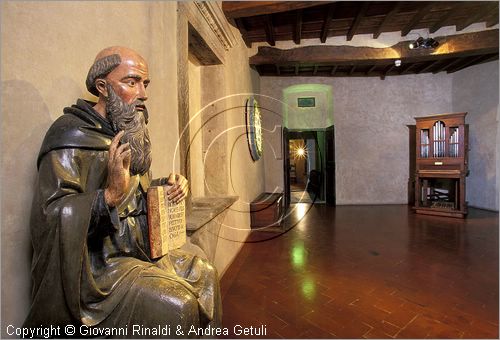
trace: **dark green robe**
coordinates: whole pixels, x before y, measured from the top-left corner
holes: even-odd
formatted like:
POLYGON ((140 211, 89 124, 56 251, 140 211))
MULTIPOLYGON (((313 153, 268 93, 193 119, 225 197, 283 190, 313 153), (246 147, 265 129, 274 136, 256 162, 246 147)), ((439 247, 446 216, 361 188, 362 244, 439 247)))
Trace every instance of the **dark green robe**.
POLYGON ((92 108, 92 103, 79 99, 77 104, 64 110, 64 114, 55 121, 47 133, 38 156, 38 178, 32 207, 31 232, 33 249, 32 274, 32 305, 24 326, 29 327, 44 325, 64 326, 70 324, 78 326, 83 325, 99 327, 129 327, 128 337, 140 337, 130 333, 134 323, 145 327, 172 326, 172 336, 185 337, 190 326, 219 326, 221 314, 220 297, 217 274, 214 267, 205 260, 180 250, 174 251, 157 261, 150 260, 149 253, 146 202, 146 192, 149 181, 149 174, 142 177, 133 177, 127 201, 118 208, 109 209, 103 200, 107 174, 108 150, 114 134, 109 123, 92 108), (176 334, 177 325, 181 325, 184 335, 176 334))

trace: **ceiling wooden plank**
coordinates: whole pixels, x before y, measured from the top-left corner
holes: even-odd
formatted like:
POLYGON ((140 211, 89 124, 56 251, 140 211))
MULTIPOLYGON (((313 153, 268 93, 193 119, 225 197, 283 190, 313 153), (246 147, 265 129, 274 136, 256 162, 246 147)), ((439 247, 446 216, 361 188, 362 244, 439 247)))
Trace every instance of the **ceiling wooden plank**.
POLYGON ((400 66, 401 68, 400 72, 398 73, 401 75, 405 74, 407 72, 417 65, 414 63, 408 63, 408 64, 400 66))
POLYGON ((475 14, 471 14, 466 20, 462 20, 459 24, 456 25, 456 31, 460 31, 466 28, 472 24, 481 21, 481 17, 482 18, 486 16, 494 10, 495 2, 491 2, 493 3, 488 6, 484 6, 481 10, 478 10, 475 14))
POLYGON ((248 33, 244 25, 243 21, 244 20, 240 18, 236 18, 235 21, 236 24, 242 36, 243 41, 244 41, 246 46, 249 48, 251 47, 251 43, 248 38, 248 33))
POLYGON ((456 58, 455 60, 451 60, 448 62, 442 65, 438 68, 431 73, 437 74, 436 73, 444 71, 450 68, 463 62, 465 60, 462 58, 456 58))
POLYGON ((330 5, 324 19, 321 32, 320 39, 321 43, 325 43, 333 16, 335 9, 336 5, 335 3, 330 5))
POLYGON ((395 66, 394 64, 390 64, 382 73, 381 76, 381 78, 383 81, 388 74, 395 66))
POLYGON ((447 73, 453 73, 461 70, 467 67, 471 66, 475 64, 489 61, 494 60, 498 58, 498 54, 492 54, 490 55, 483 55, 470 58, 466 62, 462 64, 457 67, 447 71, 447 73))
POLYGON ((426 72, 434 67, 443 60, 432 60, 434 61, 430 61, 427 65, 420 69, 415 72, 417 74, 423 73, 426 72))
POLYGON ((367 70, 365 74, 368 75, 374 70, 376 70, 374 69, 378 66, 375 64, 373 65, 367 70))
POLYGON ((401 6, 401 2, 397 1, 399 2, 395 2, 392 8, 389 12, 390 13, 386 14, 382 22, 376 29, 373 34, 373 39, 377 39, 382 31, 386 23, 390 22, 394 16, 398 13, 398 11, 401 6))
POLYGON ((498 24, 499 20, 499 6, 497 1, 496 4, 493 9, 490 16, 487 18, 486 19, 486 27, 488 27, 488 28, 494 25, 498 24))
POLYGON ((497 15, 493 17, 486 22, 486 27, 490 27, 495 25, 499 23, 499 16, 497 15))
POLYGON ((427 13, 428 15, 428 11, 432 4, 433 3, 429 2, 424 5, 423 4, 415 14, 411 20, 401 31, 401 36, 406 36, 415 26, 427 13))
POLYGON ((275 36, 274 27, 272 22, 272 18, 271 14, 265 16, 265 26, 266 40, 271 46, 275 46, 275 36))
POLYGON ((483 55, 479 55, 481 56, 476 56, 467 58, 463 58, 463 62, 459 65, 454 68, 449 69, 447 72, 448 73, 453 73, 457 71, 467 67, 477 62, 479 62, 486 57, 483 55))
POLYGON ((352 39, 354 35, 355 35, 361 21, 364 16, 366 11, 368 7, 368 2, 365 1, 360 8, 348 32, 346 37, 347 41, 353 40, 352 39))
POLYGON ((433 26, 429 28, 429 33, 434 33, 442 27, 444 26, 444 25, 452 16, 456 14, 457 7, 461 5, 459 4, 454 4, 453 7, 446 11, 444 15, 440 18, 437 21, 433 26))
POLYGON ((295 44, 299 45, 301 40, 302 30, 302 10, 300 9, 296 11, 296 14, 294 28, 294 35, 293 39, 295 43, 295 44))
POLYGON ((455 58, 463 56, 497 53, 499 44, 499 33, 497 29, 435 38, 441 45, 435 49, 415 49, 411 51, 408 47, 409 41, 401 42, 391 47, 383 48, 345 46, 307 46, 284 50, 268 47, 259 47, 258 53, 250 58, 250 64, 270 64, 301 63, 308 62, 314 64, 334 64, 351 63, 355 61, 359 64, 371 64, 376 61, 381 61, 378 63, 392 62, 396 59, 402 59, 406 62, 420 62, 440 59, 455 58))
POLYGON ((331 1, 222 1, 222 9, 227 18, 236 18, 270 14, 312 7, 329 3, 331 1))
POLYGON ((331 76, 334 76, 336 71, 338 67, 338 65, 333 65, 332 69, 330 73, 331 76))

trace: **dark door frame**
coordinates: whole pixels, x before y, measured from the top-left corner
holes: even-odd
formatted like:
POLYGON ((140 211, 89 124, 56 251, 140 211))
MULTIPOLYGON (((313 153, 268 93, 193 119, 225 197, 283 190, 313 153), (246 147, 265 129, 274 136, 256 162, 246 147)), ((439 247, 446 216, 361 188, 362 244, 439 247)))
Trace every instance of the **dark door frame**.
MULTIPOLYGON (((333 168, 331 161, 327 162, 327 138, 328 131, 332 129, 332 137, 333 135, 333 125, 327 128, 309 129, 293 129, 283 128, 283 147, 284 155, 283 159, 284 177, 285 207, 288 208, 290 201, 290 172, 289 141, 292 139, 307 139, 311 138, 315 139, 317 147, 319 151, 317 157, 320 157, 321 163, 321 174, 322 178, 321 182, 322 186, 321 196, 322 200, 331 205, 335 205, 335 163, 333 160, 333 168), (330 183, 333 179, 333 184, 328 189, 326 186, 326 176, 331 175, 330 183), (323 139, 321 144, 318 138, 318 132, 325 134, 323 139)), ((329 146, 334 148, 335 145, 333 137, 332 139, 333 145, 329 146)), ((333 150, 333 158, 335 154, 333 150)))

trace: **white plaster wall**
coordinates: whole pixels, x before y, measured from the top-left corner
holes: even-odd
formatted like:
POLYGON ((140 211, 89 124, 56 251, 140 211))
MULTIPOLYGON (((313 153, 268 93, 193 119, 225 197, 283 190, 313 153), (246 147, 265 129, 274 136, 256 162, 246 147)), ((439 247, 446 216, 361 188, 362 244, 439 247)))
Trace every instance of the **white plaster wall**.
MULTIPOLYGON (((451 112, 452 75, 436 74, 409 75, 389 77, 383 80, 377 77, 351 78, 296 77, 292 78, 278 77, 261 77, 261 92, 277 99, 267 101, 268 106, 280 112, 279 101, 282 95, 282 90, 292 85, 318 83, 332 86, 333 98, 333 117, 335 124, 336 162, 336 184, 337 204, 407 204, 407 194, 409 158, 408 131, 406 126, 415 124, 414 117, 440 113, 451 112)), ((266 175, 266 190, 283 187, 282 160, 275 159, 270 155, 266 155, 265 161, 266 175)), ((267 128, 281 123, 279 115, 272 114, 265 117, 264 123, 267 128)), ((272 139, 276 144, 277 138, 272 139)))
POLYGON ((1 9, 2 145, 2 165, 1 184, 2 190, 1 217, 2 337, 6 337, 5 326, 9 324, 20 326, 27 314, 30 298, 30 263, 29 218, 36 166, 36 156, 47 128, 62 112, 63 108, 72 104, 79 98, 93 99, 85 88, 85 76, 98 51, 110 45, 125 45, 137 50, 148 60, 152 82, 148 89, 150 118, 149 128, 153 145, 153 171, 156 176, 166 175, 174 168, 178 168, 178 160, 174 160, 174 150, 178 137, 177 114, 176 35, 176 2, 157 2, 105 1, 39 2, 3 1, 1 9))
POLYGON ((314 129, 323 128, 332 125, 332 116, 331 107, 328 107, 328 95, 325 91, 306 91, 299 93, 295 93, 285 94, 285 98, 282 99, 288 109, 285 115, 286 121, 284 125, 290 129, 314 129), (298 98, 303 98, 306 97, 314 97, 316 106, 314 107, 298 107, 298 98))
POLYGON ((460 71, 453 74, 453 86, 452 90, 453 106, 453 112, 467 112, 466 121, 469 126, 469 167, 470 173, 466 180, 466 198, 470 206, 494 210, 498 211, 499 185, 497 171, 499 145, 497 128, 498 120, 499 86, 499 65, 497 61, 473 66, 460 71))

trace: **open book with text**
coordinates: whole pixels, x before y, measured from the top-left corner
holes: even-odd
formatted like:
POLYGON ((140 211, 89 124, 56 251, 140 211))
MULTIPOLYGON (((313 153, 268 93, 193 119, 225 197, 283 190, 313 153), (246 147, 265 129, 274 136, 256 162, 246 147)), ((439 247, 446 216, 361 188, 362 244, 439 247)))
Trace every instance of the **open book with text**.
POLYGON ((169 201, 167 192, 170 186, 166 185, 148 187, 147 196, 148 221, 149 231, 149 237, 151 253, 151 258, 157 258, 167 254, 170 249, 175 249, 183 246, 186 242, 186 230, 185 201, 183 200, 177 204, 169 201))

